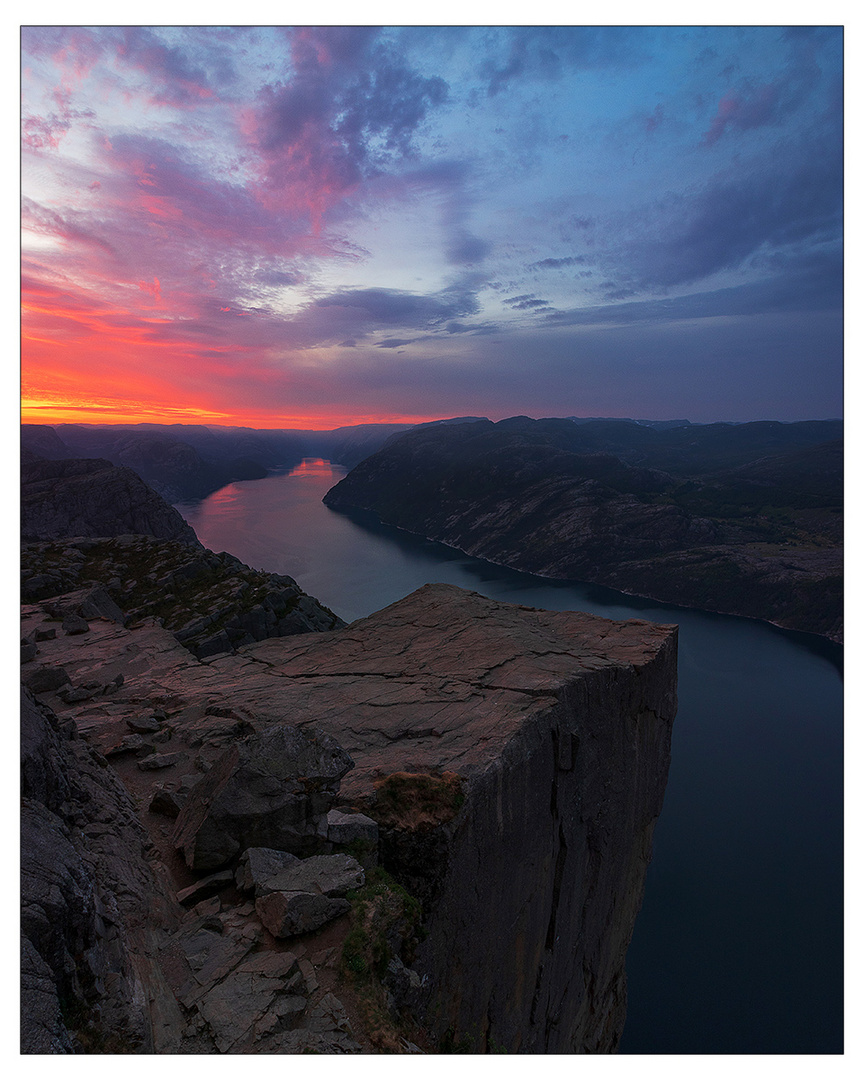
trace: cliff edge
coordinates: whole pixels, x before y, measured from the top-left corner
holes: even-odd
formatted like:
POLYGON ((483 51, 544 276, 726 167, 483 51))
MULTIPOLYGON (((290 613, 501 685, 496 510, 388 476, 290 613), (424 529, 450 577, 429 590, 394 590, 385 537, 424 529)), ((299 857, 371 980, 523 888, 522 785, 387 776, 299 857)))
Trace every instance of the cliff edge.
MULTIPOLYGON (((450 586, 431 585, 344 630, 255 642, 232 654, 198 661, 152 618, 128 625, 107 615, 88 620, 87 630, 51 635, 52 613, 37 602, 22 608, 22 631, 38 642, 38 654, 22 667, 43 673, 36 692, 40 707, 53 710, 59 729, 71 726, 126 788, 153 846, 144 849, 155 880, 167 876, 177 893, 175 916, 159 908, 162 933, 181 921, 180 906, 197 879, 175 852, 173 826, 156 808, 156 795, 191 798, 188 781, 226 767, 224 755, 284 725, 334 738, 354 762, 336 798, 339 815, 320 835, 326 851, 332 849, 343 814, 363 813, 379 831, 377 859, 422 904, 423 940, 411 955, 393 955, 387 976, 410 987, 394 1001, 394 1011, 417 1026, 428 1049, 530 1053, 614 1052, 620 1038, 626 1005, 625 955, 642 895, 653 830, 662 805, 676 702, 676 630, 640 621, 614 622, 576 612, 548 612, 504 604, 450 586), (82 700, 70 687, 101 688, 82 700)), ((226 877, 206 882, 213 896, 192 909, 199 921, 149 957, 153 972, 179 1001, 184 1027, 174 1032, 154 1024, 139 1043, 158 1052, 297 1052, 300 1030, 311 1040, 322 1009, 331 1017, 354 1000, 349 969, 335 985, 326 958, 355 925, 334 900, 331 948, 315 951, 308 933, 290 939, 291 954, 280 953, 267 905, 243 903, 233 884, 233 851, 225 853, 226 877), (234 941, 256 972, 306 949, 305 997, 284 988, 298 978, 296 964, 268 982, 271 1003, 252 1015, 248 996, 224 1005, 246 976, 223 965, 219 984, 189 993, 177 940, 200 968, 200 948, 217 919, 223 949, 234 941)), ((341 1019, 334 1038, 356 1050, 341 1019)), ((158 993, 162 1017, 169 1015, 164 993, 158 993)), ((95 983, 90 1007, 101 1000, 95 983)))

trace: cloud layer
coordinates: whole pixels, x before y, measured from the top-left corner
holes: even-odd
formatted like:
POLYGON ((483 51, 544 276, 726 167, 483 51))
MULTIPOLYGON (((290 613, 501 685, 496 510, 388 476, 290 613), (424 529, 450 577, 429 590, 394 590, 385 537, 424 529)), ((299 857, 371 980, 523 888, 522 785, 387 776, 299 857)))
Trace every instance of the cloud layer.
POLYGON ((842 343, 842 35, 836 27, 790 32, 777 28, 267 28, 30 27, 23 30, 23 392, 33 416, 108 420, 188 416, 272 426, 456 414, 629 414, 737 419, 840 414, 842 343))

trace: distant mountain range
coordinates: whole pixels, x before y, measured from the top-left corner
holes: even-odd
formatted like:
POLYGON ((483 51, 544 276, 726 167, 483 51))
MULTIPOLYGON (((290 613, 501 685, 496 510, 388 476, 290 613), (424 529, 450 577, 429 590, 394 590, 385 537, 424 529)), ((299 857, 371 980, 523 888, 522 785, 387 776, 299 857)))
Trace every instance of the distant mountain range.
POLYGON ((839 639, 842 633, 843 458, 841 421, 654 426, 628 421, 585 421, 516 417, 502 421, 422 428, 404 434, 358 465, 324 497, 330 508, 373 510, 382 520, 496 563, 552 578, 598 582, 628 592, 688 606, 751 616, 839 639))
MULTIPOLYGON (((344 426, 323 432, 307 429, 259 429, 232 426, 146 423, 113 425, 67 424, 50 425, 24 424, 21 428, 22 447, 48 459, 102 458, 114 465, 130 467, 171 504, 201 499, 233 481, 263 478, 269 471, 292 468, 306 457, 322 457, 349 469, 382 447, 388 440, 415 427, 462 424, 487 419, 473 416, 437 420, 426 424, 368 424, 344 426)), ((632 422, 657 428, 689 426, 688 420, 653 421, 641 420, 632 422)), ((570 417, 575 424, 594 422, 584 418, 570 417)))
MULTIPOLYGON (((174 424, 166 425, 144 423, 135 425, 97 425, 61 424, 56 426, 24 424, 21 428, 22 447, 46 459, 102 458, 114 465, 129 467, 171 504, 199 499, 236 480, 261 479, 270 471, 298 466, 304 457, 321 457, 350 468, 382 446, 389 438, 412 428, 408 424, 372 424, 340 427, 329 431, 297 429, 266 430, 252 428, 174 424)), ((462 417, 434 423, 464 423, 477 418, 462 417)))

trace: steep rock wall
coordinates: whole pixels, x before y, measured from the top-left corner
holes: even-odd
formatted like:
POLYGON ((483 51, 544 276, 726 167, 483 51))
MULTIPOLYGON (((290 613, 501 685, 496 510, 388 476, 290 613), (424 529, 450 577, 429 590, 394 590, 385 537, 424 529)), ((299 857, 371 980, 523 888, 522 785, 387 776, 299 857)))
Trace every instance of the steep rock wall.
POLYGON ((671 721, 675 711, 675 650, 673 641, 647 669, 605 671, 588 675, 565 688, 558 704, 536 715, 511 741, 497 760, 472 782, 464 812, 452 838, 448 872, 419 967, 433 979, 427 1017, 437 1036, 477 1052, 502 1050, 525 1053, 613 1052, 617 1047, 626 1014, 625 955, 642 897, 654 826, 660 812, 670 759, 671 721))

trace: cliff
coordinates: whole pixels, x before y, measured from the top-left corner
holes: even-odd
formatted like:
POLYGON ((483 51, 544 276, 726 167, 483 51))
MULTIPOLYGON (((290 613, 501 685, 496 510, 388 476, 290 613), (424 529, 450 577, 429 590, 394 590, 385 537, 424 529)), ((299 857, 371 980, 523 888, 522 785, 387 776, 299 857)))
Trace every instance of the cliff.
POLYGON ((372 510, 381 520, 501 565, 551 578, 597 582, 628 592, 678 604, 758 618, 840 640, 842 636, 842 449, 836 422, 725 424, 657 430, 628 422, 574 423, 518 417, 495 424, 484 421, 462 426, 419 428, 399 437, 355 467, 323 500, 332 508, 372 510))
POLYGON ((108 461, 99 459, 48 460, 25 450, 22 454, 21 479, 21 534, 24 541, 51 540, 69 536, 104 537, 135 533, 173 540, 200 547, 194 531, 173 507, 169 505, 131 469, 112 466, 108 461))
MULTIPOLYGON (((149 839, 117 835, 118 859, 129 844, 143 852, 153 881, 170 881, 173 902, 138 907, 156 938, 134 940, 147 968, 116 958, 112 970, 134 971, 151 1003, 147 1031, 134 1036, 132 1048, 169 1052, 354 1052, 380 1048, 537 1053, 610 1052, 617 1046, 626 1005, 624 958, 641 898, 654 824, 662 804, 675 708, 675 629, 637 621, 617 623, 573 612, 553 613, 501 604, 451 586, 430 586, 341 631, 261 641, 201 663, 152 618, 130 623, 103 614, 63 633, 46 600, 23 606, 22 632, 38 651, 22 668, 54 726, 43 744, 69 737, 84 756, 123 786, 149 839), (236 848, 260 826, 243 801, 240 838, 209 862, 227 867, 204 879, 192 867, 189 830, 230 791, 232 768, 258 769, 255 791, 271 807, 274 733, 287 727, 319 744, 324 732, 353 760, 331 811, 333 780, 311 798, 306 836, 317 832, 324 852, 346 843, 345 821, 367 822, 364 863, 369 878, 367 892, 321 885, 311 891, 258 877, 264 895, 249 903, 236 890, 250 887, 251 854, 233 877, 236 848), (402 1042, 362 1004, 367 993, 381 1001, 402 1042), (285 908, 301 897, 302 919, 287 931, 285 908), (423 943, 412 931, 422 902, 423 943), (367 982, 371 964, 388 989, 367 982), (313 906, 327 925, 306 921, 313 906), (68 690, 88 690, 86 701, 68 690)), ((41 784, 42 798, 79 855, 92 836, 110 836, 116 811, 94 787, 85 817, 67 797, 45 795, 55 781, 41 784)), ((40 959, 30 966, 35 993, 88 982, 81 951, 66 948, 71 961, 27 934, 40 959)), ((75 1017, 60 1013, 69 1042, 43 999, 44 1031, 25 1051, 44 1045, 61 1051, 82 1036, 75 1017)), ((94 978, 85 990, 88 1023, 95 1023, 112 990, 94 978)), ((104 892, 105 868, 93 863, 84 875, 104 892)), ((95 941, 124 939, 93 920, 95 941)), ((52 742, 57 775, 75 772, 52 742)), ((352 861, 355 887, 362 869, 352 861)))

